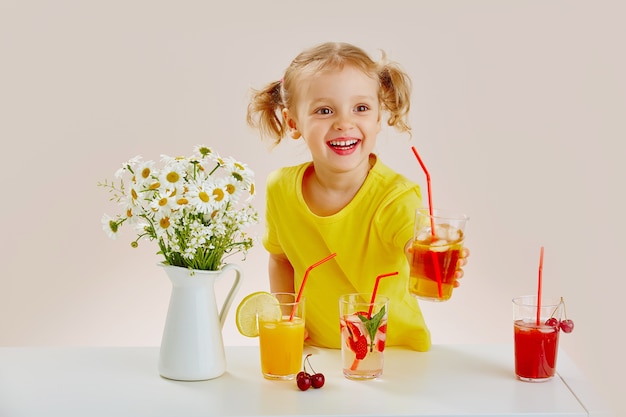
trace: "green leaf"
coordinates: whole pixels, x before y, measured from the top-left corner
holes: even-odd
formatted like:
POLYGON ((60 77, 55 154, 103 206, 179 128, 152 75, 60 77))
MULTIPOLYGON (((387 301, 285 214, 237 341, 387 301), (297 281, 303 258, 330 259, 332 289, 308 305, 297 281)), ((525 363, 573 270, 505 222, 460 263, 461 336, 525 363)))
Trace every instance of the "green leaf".
POLYGON ((380 323, 383 318, 385 314, 385 305, 379 311, 379 312, 369 319, 363 315, 358 315, 359 319, 363 322, 368 333, 370 337, 371 344, 370 347, 370 351, 372 350, 375 337, 377 331, 380 326, 380 323))

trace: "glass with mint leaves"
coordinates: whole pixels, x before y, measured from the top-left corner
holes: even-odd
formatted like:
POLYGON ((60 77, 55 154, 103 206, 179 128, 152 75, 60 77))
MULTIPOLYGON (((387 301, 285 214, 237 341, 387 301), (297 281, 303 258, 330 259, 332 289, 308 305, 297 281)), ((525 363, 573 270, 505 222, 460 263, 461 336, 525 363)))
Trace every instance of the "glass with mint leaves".
POLYGON ((383 371, 385 342, 386 336, 389 298, 383 295, 374 297, 370 294, 358 293, 342 295, 339 300, 340 323, 341 333, 341 350, 343 373, 346 378, 356 380, 362 380, 373 379, 381 376, 383 371))

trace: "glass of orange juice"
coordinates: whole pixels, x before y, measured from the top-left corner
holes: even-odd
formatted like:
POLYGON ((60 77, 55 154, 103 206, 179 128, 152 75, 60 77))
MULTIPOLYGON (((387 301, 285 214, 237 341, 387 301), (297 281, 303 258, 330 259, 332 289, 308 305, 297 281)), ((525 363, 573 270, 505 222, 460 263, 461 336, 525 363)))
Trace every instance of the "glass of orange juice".
POLYGON ((280 316, 266 315, 258 315, 258 322, 261 368, 264 377, 268 379, 288 380, 293 379, 301 369, 305 328, 305 301, 303 296, 298 302, 294 293, 272 293, 282 313, 280 316))

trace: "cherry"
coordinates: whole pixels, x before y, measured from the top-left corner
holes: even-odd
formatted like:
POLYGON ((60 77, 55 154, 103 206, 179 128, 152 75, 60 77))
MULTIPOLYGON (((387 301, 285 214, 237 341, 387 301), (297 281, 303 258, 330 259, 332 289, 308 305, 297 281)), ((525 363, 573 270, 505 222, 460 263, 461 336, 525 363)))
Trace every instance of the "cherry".
POLYGON ((570 333, 573 331, 574 327, 574 322, 570 319, 565 319, 560 322, 560 329, 565 333, 570 333))
POLYGON ((559 324, 559 320, 554 317, 552 317, 547 320, 546 320, 545 324, 549 326, 558 328, 560 323, 559 324))
POLYGON ((308 373, 304 372, 300 372, 296 377, 297 385, 300 390, 305 391, 309 389, 312 385, 312 382, 311 377, 308 373))
POLYGON ((319 373, 314 373, 316 374, 312 375, 311 380, 313 388, 320 388, 324 385, 325 381, 325 378, 323 374, 319 373))
POLYGON ((565 319, 560 322, 559 326, 561 330, 565 333, 570 333, 573 331, 574 327, 574 322, 570 319, 568 319, 564 300, 561 296, 561 303, 563 306, 563 311, 565 318, 565 319))
MULTIPOLYGON (((556 317, 551 317, 546 320, 545 324, 552 327, 556 328, 556 330, 561 330, 565 333, 571 333, 574 328, 574 322, 567 318, 567 314, 563 297, 561 297, 559 304, 562 305, 565 319, 559 321, 556 317)), ((553 313, 554 315, 557 310, 558 305, 553 313)))
POLYGON ((298 388, 303 391, 308 390, 311 386, 314 388, 320 388, 324 385, 325 381, 325 376, 321 373, 316 373, 312 367, 310 363, 309 358, 312 354, 307 354, 303 362, 303 370, 299 372, 296 376, 296 380, 298 388), (307 362, 313 373, 312 375, 307 372, 306 366, 307 362))

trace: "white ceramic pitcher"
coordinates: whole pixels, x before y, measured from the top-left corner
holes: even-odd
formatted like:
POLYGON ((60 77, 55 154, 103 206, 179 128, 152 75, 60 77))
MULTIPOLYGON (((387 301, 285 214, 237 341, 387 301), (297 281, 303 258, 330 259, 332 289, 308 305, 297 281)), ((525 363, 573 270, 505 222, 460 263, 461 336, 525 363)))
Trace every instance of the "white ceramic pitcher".
POLYGON ((211 379, 221 376, 226 370, 226 361, 222 333, 222 329, 229 309, 241 283, 242 271, 237 264, 225 264, 220 271, 195 270, 187 268, 159 264, 164 268, 172 284, 172 290, 160 350, 158 369, 161 376, 169 379, 187 381, 197 381, 211 379), (234 282, 218 313, 214 287, 215 282, 230 271, 235 273, 234 282))

